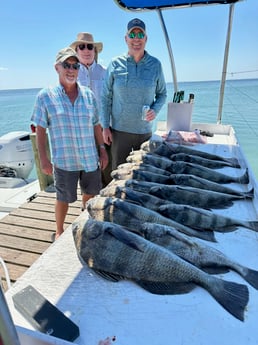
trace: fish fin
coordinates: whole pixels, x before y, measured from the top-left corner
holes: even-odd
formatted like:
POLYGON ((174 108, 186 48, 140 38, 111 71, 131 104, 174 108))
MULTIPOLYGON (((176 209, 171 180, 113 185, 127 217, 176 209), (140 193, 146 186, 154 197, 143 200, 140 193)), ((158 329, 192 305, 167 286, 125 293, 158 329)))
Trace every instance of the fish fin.
MULTIPOLYGON (((215 236, 214 231, 209 229, 205 230, 201 228, 196 227, 190 227, 191 230, 192 228, 195 232, 195 237, 202 238, 200 239, 206 240, 212 242, 217 242, 215 236)), ((174 230, 176 231, 171 231, 169 228, 166 232, 166 234, 170 236, 187 244, 188 245, 192 245, 192 244, 191 240, 187 239, 187 237, 185 237, 181 236, 181 232, 187 235, 190 235, 185 232, 180 230, 180 228, 176 229, 174 230)))
POLYGON ((141 287, 149 292, 154 294, 165 295, 184 294, 189 292, 193 290, 196 286, 196 284, 190 283, 185 283, 157 282, 138 280, 134 282, 141 287))
POLYGON ((131 232, 138 235, 142 237, 144 237, 142 233, 142 232, 137 228, 141 226, 141 224, 136 222, 134 226, 135 226, 135 228, 131 227, 130 228, 126 226, 123 226, 123 228, 130 232, 131 232))
POLYGON ((245 285, 223 280, 212 276, 212 278, 218 280, 209 286, 208 290, 218 303, 222 306, 232 315, 241 321, 244 321, 244 312, 248 302, 249 298, 249 292, 247 286, 245 285))
POLYGON ((254 195, 254 189, 253 187, 250 191, 244 192, 241 194, 246 198, 253 199, 254 195))
MULTIPOLYGON (((214 231, 222 233, 225 233, 232 232, 238 229, 238 225, 231 224, 233 225, 222 226, 224 227, 219 227, 219 226, 214 229, 214 231)), ((198 227, 198 224, 197 226, 193 226, 192 228, 200 231, 212 231, 213 229, 212 230, 209 228, 206 229, 201 227, 198 227)))
POLYGON ((242 176, 239 177, 239 183, 244 184, 248 184, 249 182, 249 178, 248 167, 245 172, 242 176))
MULTIPOLYGON (((224 201, 224 204, 222 205, 208 205, 212 207, 211 208, 212 209, 225 209, 230 207, 234 205, 233 201, 229 200, 228 201, 224 201)), ((211 209, 209 208, 205 208, 207 207, 204 208, 208 210, 209 209, 211 209)))
POLYGON ((127 200, 125 201, 138 206, 143 206, 141 202, 138 202, 132 199, 128 198, 124 199, 127 200))
POLYGON ((130 247, 141 252, 144 252, 144 249, 140 241, 138 243, 136 238, 131 236, 129 231, 125 230, 127 229, 123 227, 120 228, 123 229, 118 231, 115 227, 110 227, 108 230, 109 234, 116 238, 118 240, 130 247))
POLYGON ((227 273, 231 270, 227 267, 223 266, 200 266, 202 267, 198 267, 202 270, 207 273, 212 274, 216 274, 227 273))
POLYGON ((100 270, 94 269, 93 269, 95 273, 99 275, 100 276, 105 279, 113 282, 117 282, 124 279, 124 277, 116 274, 100 270))
POLYGON ((180 231, 175 229, 174 231, 171 231, 169 228, 166 232, 166 234, 176 239, 181 241, 189 246, 192 246, 192 242, 188 237, 184 236, 181 235, 180 231))
POLYGON ((195 236, 204 240, 206 240, 212 242, 217 242, 217 241, 215 237, 214 232, 210 230, 208 231, 200 231, 197 229, 193 229, 192 227, 192 229, 197 231, 195 236))
POLYGON ((151 195, 152 193, 151 194, 152 191, 156 192, 162 189, 161 188, 160 186, 152 186, 149 191, 151 195))

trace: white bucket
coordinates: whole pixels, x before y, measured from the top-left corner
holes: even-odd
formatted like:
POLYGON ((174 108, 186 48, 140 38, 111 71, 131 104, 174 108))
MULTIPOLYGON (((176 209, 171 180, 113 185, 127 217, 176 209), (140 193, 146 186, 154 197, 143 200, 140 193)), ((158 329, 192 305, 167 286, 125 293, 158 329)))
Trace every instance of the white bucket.
POLYGON ((193 107, 193 103, 186 102, 182 103, 178 103, 170 102, 168 103, 167 120, 167 134, 170 130, 179 131, 190 131, 191 125, 193 107))

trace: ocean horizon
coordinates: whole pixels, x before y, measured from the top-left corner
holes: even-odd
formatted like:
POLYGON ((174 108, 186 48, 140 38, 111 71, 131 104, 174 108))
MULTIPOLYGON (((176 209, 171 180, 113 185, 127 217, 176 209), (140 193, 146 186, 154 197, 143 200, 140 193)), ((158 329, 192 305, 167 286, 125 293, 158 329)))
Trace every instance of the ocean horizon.
MULTIPOLYGON (((235 79, 233 80, 226 80, 221 124, 229 124, 233 126, 244 153, 257 179, 258 177, 258 168, 256 148, 258 136, 258 79, 235 79)), ((0 99, 1 119, 0 136, 12 131, 30 131, 30 120, 36 96, 41 88, 30 88, 28 89, 16 89, 0 90, 0 99)), ((195 94, 192 118, 192 122, 197 123, 217 123, 220 86, 220 81, 204 81, 178 82, 178 90, 184 90, 185 98, 186 102, 190 93, 195 94)), ((167 104, 165 104, 153 124, 153 130, 155 130, 157 121, 166 120, 167 112, 167 104)), ((167 103, 172 101, 174 92, 173 83, 167 83, 167 88, 168 94, 167 103)))

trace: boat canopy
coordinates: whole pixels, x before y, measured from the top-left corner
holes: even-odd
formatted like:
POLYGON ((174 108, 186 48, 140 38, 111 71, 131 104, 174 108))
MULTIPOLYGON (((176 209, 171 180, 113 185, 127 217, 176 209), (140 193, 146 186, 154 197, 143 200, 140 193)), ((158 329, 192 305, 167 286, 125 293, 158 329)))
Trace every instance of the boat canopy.
POLYGON ((120 7, 133 11, 133 10, 138 11, 146 10, 163 9, 167 9, 183 7, 190 7, 203 5, 218 4, 228 4, 235 3, 243 0, 115 0, 115 1, 120 7))
POLYGON ((172 72, 174 91, 176 93, 178 88, 177 83, 177 78, 175 64, 171 45, 170 41, 164 20, 162 13, 163 10, 170 9, 193 7, 204 5, 212 5, 227 4, 230 6, 226 41, 224 55, 223 67, 221 81, 219 102, 217 119, 217 123, 221 123, 223 103, 224 99, 224 93, 226 77, 228 58, 229 49, 234 7, 237 2, 244 1, 242 0, 114 0, 115 3, 120 7, 125 10, 138 12, 147 11, 152 11, 154 10, 158 13, 163 30, 168 50, 172 72))

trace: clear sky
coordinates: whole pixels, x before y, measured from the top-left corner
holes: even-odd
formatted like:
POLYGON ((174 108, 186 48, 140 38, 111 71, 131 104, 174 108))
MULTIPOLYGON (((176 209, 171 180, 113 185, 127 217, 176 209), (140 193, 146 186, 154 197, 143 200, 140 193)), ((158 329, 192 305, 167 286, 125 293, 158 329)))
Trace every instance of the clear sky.
MULTIPOLYGON (((1 1, 0 22, 0 89, 12 89, 42 87, 55 84, 57 80, 57 76, 53 66, 56 54, 58 50, 72 43, 76 38, 78 32, 91 32, 94 36, 95 41, 101 41, 104 45, 103 51, 99 56, 99 62, 107 66, 113 56, 126 52, 127 48, 124 38, 128 21, 136 17, 140 18, 146 23, 148 38, 146 49, 151 54, 159 58, 163 65, 166 82, 172 81, 172 77, 168 53, 158 14, 154 12, 146 12, 138 13, 124 11, 115 4, 113 0, 79 0, 75 1, 63 0, 44 0, 40 1, 30 0, 9 0, 1 1)), ((220 80, 221 76, 229 10, 229 5, 212 5, 194 8, 178 9, 163 11, 163 15, 171 41, 178 81, 220 80)), ((229 78, 258 78, 258 0, 244 0, 235 5, 232 33, 228 66, 229 78)))

